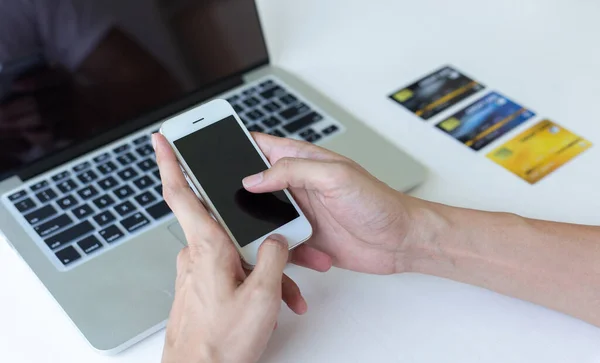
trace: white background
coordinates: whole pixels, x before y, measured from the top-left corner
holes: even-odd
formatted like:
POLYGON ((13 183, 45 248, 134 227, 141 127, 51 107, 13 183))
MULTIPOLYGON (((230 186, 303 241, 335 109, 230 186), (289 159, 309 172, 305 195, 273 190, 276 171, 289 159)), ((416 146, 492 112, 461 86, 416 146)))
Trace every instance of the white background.
MULTIPOLYGON (((425 163, 431 171, 428 181, 413 195, 449 204, 491 210, 503 210, 540 218, 597 225, 600 218, 600 125, 595 110, 600 92, 599 2, 591 1, 528 0, 524 1, 438 0, 405 1, 395 0, 259 0, 273 62, 303 78, 425 163), (484 153, 540 119, 531 120, 477 154, 433 127, 435 122, 458 108, 425 123, 388 99, 389 93, 446 64, 451 64, 497 91, 591 140, 595 146, 533 187, 485 158, 484 153)), ((302 318, 284 312, 264 360, 268 362, 546 362, 600 362, 600 330, 588 324, 534 305, 477 288, 437 278, 413 274, 384 277, 366 276, 335 270, 324 275, 295 268, 289 273, 297 279, 308 301, 310 312, 302 318)), ((104 357, 91 350, 27 267, 6 244, 0 243, 0 362, 159 362, 164 332, 155 335, 116 357, 104 357)))

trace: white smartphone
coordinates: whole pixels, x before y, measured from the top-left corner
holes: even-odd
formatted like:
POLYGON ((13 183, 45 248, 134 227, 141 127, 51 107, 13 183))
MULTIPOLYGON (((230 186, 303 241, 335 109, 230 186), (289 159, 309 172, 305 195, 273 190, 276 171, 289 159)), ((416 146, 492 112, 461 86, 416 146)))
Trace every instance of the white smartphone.
POLYGON ((287 239, 290 250, 309 239, 312 234, 312 228, 309 222, 291 195, 287 190, 272 193, 254 194, 245 190, 242 184, 242 178, 269 169, 270 164, 230 104, 224 100, 218 99, 186 111, 165 121, 159 131, 170 143, 188 179, 200 196, 205 205, 230 236, 245 263, 251 266, 256 266, 258 249, 264 240, 271 234, 280 234, 287 239))

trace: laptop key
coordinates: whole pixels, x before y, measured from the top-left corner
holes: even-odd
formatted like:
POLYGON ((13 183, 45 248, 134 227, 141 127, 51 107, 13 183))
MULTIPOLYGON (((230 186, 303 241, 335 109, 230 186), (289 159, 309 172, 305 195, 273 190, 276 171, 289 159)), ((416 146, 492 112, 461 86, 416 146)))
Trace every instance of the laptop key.
POLYGON ((56 198, 57 196, 56 192, 52 189, 50 188, 36 194, 36 196, 41 203, 45 203, 52 200, 56 198))
POLYGON ((57 184, 58 189, 64 194, 68 193, 77 188, 77 184, 71 179, 67 179, 57 184))
POLYGON ((89 254, 103 247, 103 246, 95 235, 91 235, 76 243, 86 254, 89 254))
POLYGON ((113 152, 116 154, 120 154, 130 149, 130 145, 129 144, 125 144, 113 149, 113 152))
POLYGON ((118 185, 119 185, 119 183, 114 177, 110 176, 106 178, 99 181, 98 184, 102 189, 106 191, 118 185))
POLYGON ((27 194, 28 193, 24 190, 20 190, 20 191, 14 193, 8 197, 9 200, 14 202, 15 201, 20 199, 26 196, 27 194))
POLYGON ((49 186, 49 183, 45 180, 43 181, 41 181, 33 185, 32 185, 30 189, 35 192, 36 191, 40 190, 49 186))
POLYGON ((163 193, 163 188, 162 184, 161 184, 154 188, 154 189, 158 195, 162 197, 163 193))
POLYGON ((120 164, 124 166, 128 165, 137 160, 135 156, 129 152, 118 157, 117 159, 120 164))
POLYGON ((264 120, 263 123, 266 127, 271 128, 275 127, 281 124, 281 121, 275 116, 270 116, 270 117, 264 120))
POLYGON ((126 185, 124 186, 119 188, 113 191, 117 197, 121 200, 125 199, 134 194, 134 192, 132 188, 130 186, 126 185))
POLYGON ((115 203, 113 199, 108 195, 104 195, 100 197, 93 200, 93 202, 99 209, 103 209, 114 204, 115 203))
POLYGON ((117 170, 117 166, 111 161, 108 162, 98 166, 97 168, 100 173, 104 175, 110 174, 116 170, 117 170))
POLYGON ((75 173, 79 173, 89 168, 92 165, 88 162, 83 162, 83 163, 76 165, 73 169, 75 173))
POLYGON ((104 229, 99 232, 100 236, 108 243, 112 243, 124 236, 124 234, 116 225, 112 225, 104 229))
POLYGON ((165 201, 160 201, 160 202, 154 205, 147 208, 146 210, 149 215, 153 218, 155 219, 159 219, 171 213, 170 209, 165 201))
POLYGON ((254 87, 250 87, 252 88, 249 88, 243 91, 243 93, 245 96, 249 96, 255 93, 256 93, 257 89, 254 87))
POLYGON ((317 122, 323 119, 321 115, 315 112, 312 112, 305 116, 304 116, 299 119, 288 124, 283 127, 287 132, 292 133, 296 132, 317 122))
POLYGON ((114 207, 114 210, 122 217, 123 217, 133 212, 137 209, 130 201, 126 201, 114 207))
POLYGON ((30 198, 26 198, 26 199, 20 201, 14 204, 18 211, 22 213, 32 209, 36 206, 35 202, 30 198))
POLYGON ((112 222, 115 220, 115 216, 109 211, 105 211, 93 217, 94 221, 101 227, 106 225, 107 224, 112 222))
POLYGON ((151 138, 147 135, 143 135, 143 136, 137 138, 132 142, 136 145, 140 145, 144 143, 149 141, 150 139, 151 138))
POLYGON ((136 231, 150 223, 150 221, 141 213, 138 212, 133 215, 121 221, 120 224, 130 233, 132 233, 136 231))
POLYGON ((117 174, 123 181, 127 181, 137 176, 138 174, 133 168, 129 167, 125 169, 117 173, 117 174))
POLYGON ((157 165, 155 161, 150 158, 149 158, 137 163, 138 168, 144 172, 154 169, 157 165))
POLYGON ((161 181, 160 170, 155 170, 152 174, 154 175, 157 180, 161 181))
POLYGON ((302 115, 310 111, 310 108, 304 104, 300 103, 280 112, 279 115, 285 120, 290 120, 300 115, 302 115))
POLYGON ((250 107, 254 107, 260 104, 260 100, 254 97, 250 97, 243 101, 243 102, 246 106, 250 107))
POLYGON ((283 133, 279 130, 275 129, 276 130, 271 131, 269 134, 273 136, 280 137, 285 137, 285 134, 283 133))
POLYGON ((89 186, 82 189, 77 192, 80 197, 85 200, 87 200, 98 195, 98 193, 97 189, 93 186, 89 186))
POLYGON ((238 101, 239 100, 239 96, 237 95, 233 95, 226 99, 228 100, 227 101, 231 104, 232 104, 238 101))
POLYGON ((46 239, 45 242, 52 250, 54 250, 79 238, 95 230, 91 223, 88 221, 84 221, 59 233, 53 236, 46 239))
POLYGON ((293 103, 297 101, 297 98, 294 96, 290 94, 288 94, 286 95, 281 97, 280 100, 283 103, 287 105, 293 104, 293 103))
POLYGON ((259 86, 263 88, 267 88, 273 86, 274 84, 275 83, 271 80, 269 80, 262 82, 259 86))
POLYGON ((133 183, 139 190, 143 190, 150 187, 154 185, 156 183, 148 176, 141 176, 143 177, 137 179, 133 181, 133 183))
POLYGON ((315 134, 315 131, 313 129, 309 128, 299 134, 302 138, 305 138, 309 136, 310 135, 315 134))
POLYGON ((281 107, 280 105, 274 102, 270 102, 264 105, 263 104, 263 108, 269 112, 275 112, 282 108, 281 107))
POLYGON ((34 230, 42 237, 48 236, 54 232, 71 224, 74 221, 67 215, 62 213, 62 215, 35 227, 34 226, 34 230))
POLYGON ((135 197, 135 200, 143 207, 152 203, 156 201, 156 197, 149 192, 147 191, 135 197))
POLYGON ((68 265, 71 263, 76 261, 81 258, 81 256, 73 246, 69 246, 64 249, 55 253, 56 257, 60 260, 63 265, 68 265))
POLYGON ((277 86, 268 89, 260 93, 261 97, 262 97, 267 100, 269 100, 277 96, 285 95, 287 93, 281 87, 276 85, 277 86))
POLYGON ((265 130, 259 125, 255 124, 247 128, 249 132, 262 132, 265 130))
POLYGON ((24 216, 24 217, 31 225, 36 224, 49 218, 57 214, 56 209, 51 205, 47 205, 24 216))
POLYGON ((234 107, 235 112, 239 114, 240 113, 244 111, 244 109, 241 105, 237 104, 232 104, 233 109, 234 107))
POLYGON ((65 197, 57 200, 57 205, 64 210, 70 209, 74 207, 78 204, 78 201, 71 195, 69 195, 65 197))
POLYGON ((68 171, 64 171, 54 175, 52 178, 53 181, 57 182, 62 180, 66 178, 70 175, 70 172, 68 171))
POLYGON ((94 213, 92 208, 89 205, 85 204, 77 207, 71 210, 74 216, 80 220, 86 218, 94 213))
POLYGON ((314 134, 310 134, 303 138, 308 142, 309 142, 313 143, 316 142, 322 138, 322 136, 316 133, 312 133, 314 134))
POLYGON ((142 157, 143 157, 154 154, 154 150, 152 146, 150 144, 146 144, 146 145, 140 147, 136 149, 136 152, 142 157))
POLYGON ((100 155, 94 158, 93 157, 93 161, 97 164, 101 163, 107 160, 111 157, 109 153, 104 153, 100 155))
POLYGON ((92 182, 98 178, 97 174, 93 171, 92 170, 88 170, 79 175, 78 174, 78 178, 82 183, 87 184, 92 182))
POLYGON ((246 115, 250 120, 255 121, 263 117, 264 117, 264 113, 259 110, 255 109, 247 113, 246 115))
POLYGON ((338 126, 334 125, 332 125, 322 130, 322 132, 324 135, 328 135, 333 133, 338 130, 338 126))

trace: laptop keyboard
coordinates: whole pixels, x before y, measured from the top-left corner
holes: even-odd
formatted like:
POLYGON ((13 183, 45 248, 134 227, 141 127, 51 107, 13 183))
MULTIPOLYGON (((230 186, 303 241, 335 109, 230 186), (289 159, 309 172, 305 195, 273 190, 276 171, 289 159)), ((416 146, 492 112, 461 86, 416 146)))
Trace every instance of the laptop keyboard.
POLYGON ((342 125, 323 115, 291 92, 278 81, 268 79, 225 97, 237 112, 249 131, 262 132, 281 137, 290 137, 314 143, 318 142, 325 137, 341 132, 342 125))
MULTIPOLYGON (((146 130, 72 163, 43 177, 39 177, 5 196, 5 202, 12 204, 25 227, 58 269, 65 270, 78 265, 146 230, 162 219, 170 216, 171 212, 162 197, 162 185, 150 140, 151 130, 146 130)), ((342 131, 343 126, 310 106, 273 79, 266 79, 243 87, 225 95, 249 130, 304 140, 315 143, 342 131)))

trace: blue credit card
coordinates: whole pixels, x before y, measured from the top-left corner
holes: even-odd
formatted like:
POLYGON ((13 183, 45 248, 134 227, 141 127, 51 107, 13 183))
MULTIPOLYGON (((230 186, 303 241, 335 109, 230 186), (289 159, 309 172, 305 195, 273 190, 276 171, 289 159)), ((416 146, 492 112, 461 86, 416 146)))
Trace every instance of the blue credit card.
POLYGON ((449 118, 437 124, 436 127, 450 135, 462 143, 477 151, 483 148, 501 136, 533 117, 535 113, 499 94, 494 91, 449 118))

